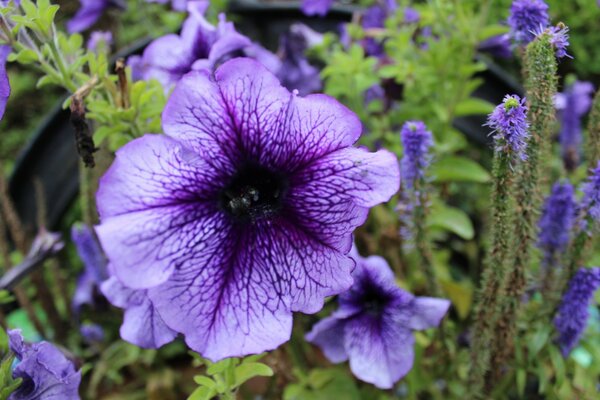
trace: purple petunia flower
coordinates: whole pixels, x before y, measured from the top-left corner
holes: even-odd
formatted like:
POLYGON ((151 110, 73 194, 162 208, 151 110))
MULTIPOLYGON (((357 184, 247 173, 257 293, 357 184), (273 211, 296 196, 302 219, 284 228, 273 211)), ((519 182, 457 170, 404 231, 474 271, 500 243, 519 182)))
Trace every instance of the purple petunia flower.
POLYGON ((174 340, 178 333, 168 327, 158 311, 149 297, 147 290, 134 290, 126 287, 113 275, 106 281, 102 283, 101 290, 110 303, 117 307, 124 309, 124 319, 120 329, 120 334, 123 339, 140 347, 145 348, 158 348, 174 340))
POLYGON ((11 46, 7 45, 0 45, 0 121, 4 114, 7 102, 10 95, 11 90, 7 72, 6 67, 7 58, 11 51, 11 46))
POLYGON ((302 6, 301 8, 304 14, 308 16, 325 16, 328 12, 332 5, 335 0, 302 0, 302 6))
POLYGON ((544 261, 547 265, 551 263, 554 255, 563 253, 569 243, 570 233, 574 223, 576 211, 576 204, 574 196, 574 187, 568 182, 554 184, 550 195, 546 198, 538 225, 539 229, 539 236, 537 245, 544 253, 544 261))
POLYGON ((449 300, 425 297, 416 297, 398 287, 393 274, 386 261, 377 255, 362 259, 354 249, 352 253, 357 265, 353 273, 354 283, 350 290, 339 296, 339 308, 330 316, 317 323, 305 337, 308 341, 320 347, 331 362, 338 363, 349 359, 352 372, 355 376, 380 388, 387 389, 409 372, 413 364, 414 353, 413 349, 414 339, 412 331, 426 329, 438 326, 450 306, 449 300))
POLYGON ((527 113, 526 98, 521 99, 516 95, 506 95, 502 103, 495 108, 493 112, 489 115, 486 125, 492 127, 496 146, 496 151, 500 152, 505 151, 513 153, 522 160, 527 160, 526 150, 529 125, 527 119, 527 113))
POLYGON ((189 346, 211 360, 262 352, 276 347, 290 338, 293 312, 315 313, 322 308, 324 298, 346 290, 352 284, 351 271, 355 263, 346 255, 350 251, 352 231, 365 221, 370 207, 388 200, 399 188, 399 174, 396 156, 384 150, 373 153, 352 147, 361 134, 361 124, 355 114, 332 98, 324 95, 299 96, 282 87, 274 75, 258 62, 247 58, 238 58, 226 62, 213 73, 205 70, 189 73, 178 83, 163 112, 163 128, 166 135, 147 135, 131 142, 119 150, 115 161, 102 179, 97 197, 101 221, 97 231, 117 278, 128 288, 144 291, 168 327, 183 334, 189 346))
POLYGON ((403 126, 401 130, 401 139, 404 151, 401 163, 401 174, 404 186, 408 189, 415 188, 417 181, 424 178, 426 170, 429 165, 431 160, 430 149, 433 145, 433 136, 422 121, 408 121, 403 126))
POLYGON ((74 365, 54 346, 47 342, 25 344, 20 330, 9 330, 9 347, 19 361, 13 371, 14 379, 21 378, 22 382, 18 389, 9 396, 7 400, 43 400, 47 399, 74 400, 79 399, 78 390, 81 379, 81 373, 75 369, 74 365))
POLYGON ((109 50, 111 45, 113 44, 113 37, 112 32, 108 31, 95 31, 91 33, 87 43, 87 49, 94 52, 98 51, 99 47, 109 50))
POLYGON ((594 88, 590 82, 576 81, 566 88, 565 92, 557 94, 555 99, 556 107, 559 111, 559 119, 561 123, 560 141, 563 160, 568 169, 572 170, 579 165, 582 137, 582 131, 581 120, 591 107, 594 88))
POLYGON ((549 25, 548 6, 543 0, 514 0, 511 6, 508 21, 511 36, 517 44, 525 45, 531 42, 536 36, 535 32, 541 28, 545 28, 549 25))
POLYGON ((587 180, 583 185, 582 189, 583 193, 580 209, 591 217, 595 222, 600 222, 600 161, 595 168, 591 170, 587 180))
POLYGON ((192 1, 187 4, 189 15, 184 24, 180 35, 170 34, 154 40, 145 50, 142 56, 134 56, 129 58, 129 64, 132 68, 132 74, 135 79, 149 80, 154 78, 161 82, 167 90, 171 89, 185 74, 193 70, 207 69, 212 70, 221 63, 234 56, 242 55, 254 58, 262 62, 266 67, 275 73, 280 67, 281 63, 276 56, 258 45, 253 43, 246 37, 238 33, 231 22, 227 22, 223 14, 219 15, 220 21, 216 27, 211 25, 204 17, 204 13, 210 4, 206 1, 192 1))
POLYGON ((511 58, 513 54, 511 47, 511 43, 510 36, 508 33, 493 36, 483 41, 478 44, 477 50, 481 52, 488 53, 493 56, 501 58, 511 58))
POLYGON ((84 265, 84 270, 78 279, 75 292, 72 301, 72 308, 75 314, 79 314, 85 304, 91 306, 95 304, 95 299, 100 284, 108 278, 107 266, 108 262, 97 240, 93 230, 85 224, 76 224, 72 226, 71 237, 77 249, 79 255, 84 265))
POLYGON ((126 7, 123 0, 80 0, 81 6, 74 17, 69 21, 67 23, 67 29, 70 34, 84 31, 94 25, 106 10, 111 7, 115 7, 123 9, 126 7))
POLYGON ((567 290, 564 294, 557 314, 554 320, 555 327, 559 335, 558 342, 560 346, 564 357, 567 357, 580 340, 586 328, 589 316, 588 308, 595 292, 600 286, 600 267, 592 268, 580 268, 570 282, 567 290))

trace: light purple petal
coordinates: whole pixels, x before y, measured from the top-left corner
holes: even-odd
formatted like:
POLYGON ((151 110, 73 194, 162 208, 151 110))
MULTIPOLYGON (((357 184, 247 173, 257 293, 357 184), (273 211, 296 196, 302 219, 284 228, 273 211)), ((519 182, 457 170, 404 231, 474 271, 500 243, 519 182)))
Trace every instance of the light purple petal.
POLYGON ((350 367, 354 375, 364 381, 371 383, 380 388, 385 389, 392 388, 395 383, 409 372, 413 364, 414 354, 413 350, 414 340, 412 332, 406 328, 384 317, 379 319, 367 316, 347 321, 344 338, 345 347, 350 359, 350 367))
POLYGON ((450 300, 436 298, 424 297, 416 297, 413 302, 413 315, 409 322, 409 328, 416 330, 422 330, 439 326, 442 319, 446 314, 451 304, 450 300))
POLYGON ((74 33, 81 32, 89 28, 100 18, 102 14, 111 4, 110 0, 80 0, 81 6, 73 18, 67 22, 67 31, 72 34, 74 33))
POLYGON ((318 322, 306 336, 306 340, 320 347, 324 354, 331 362, 336 363, 344 362, 349 358, 344 347, 344 335, 345 321, 339 319, 334 317, 328 317, 318 322))
POLYGON ((5 45, 0 45, 0 121, 4 114, 7 101, 10 94, 10 86, 8 76, 6 70, 6 64, 7 58, 11 51, 11 46, 5 45))
POLYGON ((321 16, 325 16, 331 7, 334 0, 302 0, 302 10, 305 15, 311 16, 316 15, 321 16))

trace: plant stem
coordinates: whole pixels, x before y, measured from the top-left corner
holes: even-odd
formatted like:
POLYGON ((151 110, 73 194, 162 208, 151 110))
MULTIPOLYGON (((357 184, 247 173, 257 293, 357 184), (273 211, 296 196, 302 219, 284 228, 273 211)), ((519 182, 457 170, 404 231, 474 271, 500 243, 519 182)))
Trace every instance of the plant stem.
POLYGON ((589 167, 594 169, 600 160, 600 90, 598 90, 595 95, 593 102, 588 124, 588 142, 586 146, 588 153, 589 167))

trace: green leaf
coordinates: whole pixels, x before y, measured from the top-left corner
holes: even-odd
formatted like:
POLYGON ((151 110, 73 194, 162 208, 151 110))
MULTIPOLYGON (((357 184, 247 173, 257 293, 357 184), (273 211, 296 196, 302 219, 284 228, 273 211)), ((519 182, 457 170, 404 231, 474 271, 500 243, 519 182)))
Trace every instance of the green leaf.
POLYGON ((475 98, 469 98, 464 100, 457 104, 454 110, 454 116, 457 117, 463 116, 474 115, 488 114, 492 112, 495 106, 491 103, 487 101, 481 99, 475 98))
POLYGON ((459 318, 464 319, 468 317, 473 301, 473 286, 467 281, 458 283, 453 281, 448 281, 442 280, 441 283, 442 287, 458 314, 459 318))
POLYGON ((1 326, 0 329, 0 357, 5 353, 8 351, 8 336, 7 334, 1 326))
POLYGON ((222 373, 227 369, 231 367, 232 361, 234 361, 235 360, 231 358, 227 358, 216 363, 211 364, 207 366, 207 374, 212 375, 216 375, 222 373))
POLYGON ((261 376, 273 376, 273 370, 268 366, 262 363, 256 362, 249 362, 242 364, 235 369, 235 380, 234 387, 239 387, 245 382, 254 377, 261 376))
POLYGON ((188 398, 188 400, 209 400, 213 398, 217 393, 213 389, 206 387, 198 387, 188 398))
POLYGON ((485 183, 490 181, 491 177, 489 173, 481 165, 474 161, 464 157, 458 156, 448 156, 435 161, 431 167, 431 174, 435 182, 468 182, 485 183))
POLYGON ((217 384, 214 380, 208 377, 202 375, 198 375, 193 378, 195 382, 199 385, 207 387, 212 389, 216 389, 217 384))
POLYGON ((519 395, 520 398, 523 398, 526 384, 527 372, 523 369, 517 369, 516 373, 517 391, 519 395))
POLYGON ((33 63, 37 61, 38 60, 38 56, 36 52, 30 49, 25 49, 23 50, 22 50, 18 53, 12 53, 8 58, 9 61, 16 61, 21 64, 25 65, 33 63))
POLYGON ((471 240, 474 236, 474 229, 470 219, 465 212, 457 208, 446 206, 441 206, 433 207, 427 221, 428 227, 436 227, 441 228, 456 234, 457 235, 466 240, 471 240))

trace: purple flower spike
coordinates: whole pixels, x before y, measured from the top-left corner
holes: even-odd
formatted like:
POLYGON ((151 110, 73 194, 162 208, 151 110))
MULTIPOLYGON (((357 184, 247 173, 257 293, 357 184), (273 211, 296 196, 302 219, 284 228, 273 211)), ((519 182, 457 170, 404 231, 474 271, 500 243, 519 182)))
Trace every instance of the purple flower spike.
POLYGON ((352 253, 357 265, 353 273, 354 283, 350 290, 339 296, 339 308, 330 316, 317 323, 306 337, 308 341, 320 347, 330 362, 339 363, 349 359, 352 372, 356 377, 383 389, 389 389, 412 369, 414 354, 413 348, 414 342, 413 331, 437 327, 449 308, 450 304, 449 300, 425 297, 416 297, 400 288, 396 285, 393 273, 384 259, 377 256, 361 258, 354 248, 352 253))
POLYGON ((325 16, 328 12, 332 5, 335 0, 302 0, 302 10, 305 15, 310 16, 325 16))
POLYGON ((489 115, 487 125, 493 129, 497 152, 507 151, 513 153, 522 160, 527 160, 526 150, 529 125, 527 121, 527 114, 526 98, 521 99, 516 95, 506 95, 502 103, 496 107, 494 111, 489 115))
POLYGON ((77 282, 75 293, 72 300, 72 308, 75 314, 79 314, 84 305, 94 306, 99 284, 108 278, 107 266, 108 262, 100 246, 92 229, 86 225, 80 224, 76 224, 72 226, 71 236, 80 257, 84 265, 84 271, 80 276, 77 282))
POLYGON ((401 163, 401 174, 404 184, 407 189, 413 189, 417 181, 424 178, 426 170, 431 160, 430 149, 433 144, 433 138, 432 133, 428 130, 423 122, 419 121, 408 121, 403 126, 401 130, 401 138, 404 150, 403 157, 401 163))
POLYGON ((565 92, 557 94, 556 99, 556 107, 559 111, 559 117, 561 124, 560 141, 563 160, 568 169, 572 170, 579 165, 582 137, 582 131, 581 120, 591 107, 594 88, 590 82, 577 81, 567 87, 565 92))
POLYGON ((74 365, 54 346, 47 342, 25 344, 20 330, 9 330, 9 347, 19 361, 13 371, 13 378, 21 378, 22 382, 18 389, 9 396, 7 400, 79 400, 78 390, 81 379, 81 373, 75 370, 74 365))
POLYGON ((600 161, 596 167, 590 171, 590 174, 582 189, 583 195, 580 208, 590 216, 596 223, 600 222, 600 161))
POLYGON ((561 58, 565 57, 572 58, 571 56, 567 54, 566 49, 569 45, 569 37, 568 33, 569 29, 567 26, 560 22, 557 26, 551 26, 547 28, 539 27, 535 32, 536 36, 544 34, 548 34, 550 37, 550 42, 553 46, 555 50, 555 54, 557 58, 561 58))
POLYGON ((545 28, 549 25, 548 6, 543 0, 514 0, 511 6, 508 22, 511 36, 517 44, 525 45, 531 42, 536 36, 535 32, 541 28, 545 28))
POLYGON ((282 87, 274 75, 253 59, 239 58, 225 63, 214 72, 195 71, 184 76, 176 87, 163 112, 163 128, 166 135, 147 135, 131 142, 119 150, 115 161, 101 181, 97 199, 101 220, 97 231, 117 278, 127 287, 145 291, 168 327, 183 334, 189 346, 211 360, 262 352, 276 347, 290 338, 293 311, 314 313, 321 309, 325 297, 343 292, 352 284, 351 272, 354 262, 346 255, 350 251, 352 231, 365 221, 370 207, 388 200, 399 188, 399 172, 395 155, 383 150, 372 153, 352 146, 360 136, 361 124, 355 114, 332 98, 324 95, 299 96, 282 87))
POLYGON ((538 247, 544 252, 544 260, 547 264, 551 262, 555 254, 562 254, 566 248, 569 242, 570 234, 575 218, 576 205, 574 195, 574 187, 568 182, 563 183, 557 183, 553 186, 551 194, 546 199, 543 208, 542 215, 538 224, 539 232, 538 247))
POLYGON ((559 335, 558 342, 560 346, 564 357, 568 356, 573 348, 577 345, 583 334, 586 328, 589 317, 589 313, 588 308, 595 292, 600 286, 600 268, 595 267, 593 268, 580 268, 570 282, 567 290, 563 296, 561 304, 554 322, 557 331, 559 335))
POLYGON ((111 7, 125 8, 125 3, 121 0, 80 0, 81 6, 76 15, 71 20, 67 22, 67 29, 70 34, 84 31, 94 25, 106 10, 111 7))
POLYGON ((4 114, 7 102, 11 91, 8 76, 6 70, 6 64, 8 56, 11 51, 11 46, 5 45, 0 45, 0 121, 4 114))
POLYGON ((160 314, 148 296, 148 290, 136 290, 130 289, 121 284, 116 277, 112 276, 107 280, 101 284, 101 291, 114 306, 124 309, 124 320, 120 330, 120 334, 123 339, 140 347, 145 348, 158 348, 174 340, 178 333, 167 326, 160 314))

